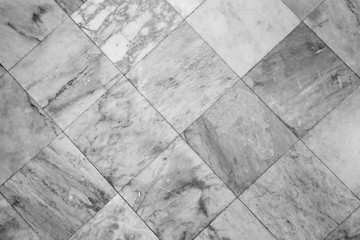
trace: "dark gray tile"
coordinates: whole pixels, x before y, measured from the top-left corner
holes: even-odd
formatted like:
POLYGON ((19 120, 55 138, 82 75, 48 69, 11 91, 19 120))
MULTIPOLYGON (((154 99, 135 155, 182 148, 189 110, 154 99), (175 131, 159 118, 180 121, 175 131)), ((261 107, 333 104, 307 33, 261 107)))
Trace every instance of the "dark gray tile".
POLYGON ((305 18, 321 4, 324 0, 283 0, 283 1, 299 18, 303 19, 305 18))
POLYGON ((88 0, 55 0, 53 1, 57 2, 60 7, 69 15, 70 15, 86 2, 88 0))

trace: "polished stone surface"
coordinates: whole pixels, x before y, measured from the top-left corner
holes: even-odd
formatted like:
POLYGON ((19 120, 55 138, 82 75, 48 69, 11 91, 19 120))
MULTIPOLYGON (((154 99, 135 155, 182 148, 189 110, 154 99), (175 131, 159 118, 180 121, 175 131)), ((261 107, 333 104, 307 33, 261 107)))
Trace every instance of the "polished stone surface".
POLYGON ((70 18, 60 26, 44 41, 34 50, 19 62, 10 72, 15 78, 53 120, 63 129, 64 129, 103 94, 107 89, 120 79, 122 75, 119 71, 93 43, 88 38, 70 18))
POLYGON ((180 15, 184 18, 185 18, 195 10, 204 0, 167 0, 180 15))
POLYGON ((110 0, 88 0, 81 8, 72 15, 73 19, 117 66, 123 73, 127 72, 157 45, 163 39, 174 29, 179 25, 182 19, 172 7, 164 0, 120 0, 116 1, 110 0))
POLYGON ((6 69, 0 64, 0 77, 4 75, 6 73, 6 69))
POLYGON ((92 216, 98 211, 115 195, 115 191, 64 134, 60 134, 48 147, 44 149, 8 181, 0 187, 0 191, 10 202, 39 235, 43 239, 51 239, 58 240, 67 239, 73 234, 92 216))
POLYGON ((288 34, 299 24, 299 20, 280 0, 226 0, 222 1, 214 0, 208 0, 187 19, 189 23, 236 73, 241 77, 244 75, 288 34))
POLYGON ((299 18, 303 20, 305 18, 321 4, 325 0, 283 0, 283 1, 299 18))
POLYGON ((330 170, 326 168, 317 157, 310 152, 303 143, 299 142, 287 152, 287 153, 266 172, 249 188, 239 197, 258 218, 274 235, 279 240, 286 240, 297 239, 302 240, 323 239, 360 205, 360 202, 330 170))
POLYGON ((297 139, 285 125, 254 95, 242 81, 241 81, 184 132, 185 139, 193 148, 210 166, 236 194, 240 194, 249 186, 271 165, 293 145, 297 139))
POLYGON ((70 15, 86 2, 88 0, 55 0, 53 1, 57 2, 60 7, 69 15, 70 15))
POLYGON ((16 172, 61 132, 60 130, 52 120, 48 118, 42 110, 38 106, 24 91, 9 74, 5 74, 0 79, 0 165, 0 185, 16 172))
POLYGON ((360 196, 360 153, 359 149, 360 137, 360 130, 359 126, 360 120, 360 108, 359 104, 360 98, 360 88, 359 88, 347 98, 332 112, 321 122, 305 137, 304 141, 309 147, 359 198, 360 196))
POLYGON ((42 41, 49 34, 68 17, 56 3, 52 0, 1 0, 0 5, 0 63, 8 70, 12 67, 32 49, 42 41))
POLYGON ((350 68, 360 75, 360 30, 360 1, 356 0, 327 0, 305 20, 305 22, 350 68))
POLYGON ((254 91, 289 127, 297 136, 302 137, 319 121, 360 84, 360 79, 312 32, 305 24, 301 24, 283 41, 252 69, 243 79, 254 91))
POLYGON ((107 204, 87 223, 69 240, 123 240, 159 240, 155 235, 126 203, 119 195, 117 195, 107 204))
POLYGON ((360 224, 359 226, 360 220, 360 209, 357 209, 352 215, 337 227, 325 240, 356 240, 360 239, 360 224))
POLYGON ((183 240, 188 240, 192 239, 201 231, 227 206, 235 199, 235 196, 201 159, 180 137, 174 142, 131 182, 122 189, 120 193, 161 239, 172 240, 172 239, 183 240))
POLYGON ((224 91, 228 89, 236 83, 239 79, 234 73, 217 55, 191 28, 188 24, 184 23, 162 42, 132 70, 128 74, 129 79, 179 133, 181 133, 218 99, 224 91))
POLYGON ((167 147, 176 137, 176 133, 145 99, 140 95, 132 85, 128 82, 126 78, 122 78, 116 85, 74 122, 66 131, 68 135, 80 149, 114 187, 119 190, 143 169, 167 147))

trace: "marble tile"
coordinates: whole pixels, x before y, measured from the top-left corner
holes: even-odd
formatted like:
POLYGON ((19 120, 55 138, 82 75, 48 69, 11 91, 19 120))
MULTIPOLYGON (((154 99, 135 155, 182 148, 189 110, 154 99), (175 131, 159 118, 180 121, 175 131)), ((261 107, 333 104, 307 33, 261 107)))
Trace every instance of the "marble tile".
POLYGON ((195 10, 204 0, 167 0, 182 17, 185 18, 195 10))
POLYGON ((240 79, 232 71, 217 55, 191 28, 188 24, 183 23, 156 48, 147 56, 133 69, 127 75, 131 81, 180 134, 183 131, 193 122, 220 97, 223 92, 235 84, 240 79))
POLYGON ((321 4, 324 0, 282 0, 300 19, 304 19, 321 4))
POLYGON ((13 208, 0 193, 0 240, 15 240, 19 239, 24 240, 40 240, 36 234, 30 227, 13 208))
POLYGON ((0 79, 0 166, 0 185, 16 172, 33 157, 53 139, 60 133, 60 130, 53 121, 52 122, 36 104, 23 90, 9 74, 5 74, 0 79))
POLYGON ((237 240, 276 240, 256 218, 244 205, 241 201, 235 200, 232 204, 213 221, 195 240, 237 240))
POLYGON ((242 192, 295 143, 297 139, 291 132, 248 88, 241 80, 223 97, 193 124, 184 132, 184 136, 189 145, 202 157, 225 183, 238 195, 242 192))
POLYGON ((352 69, 360 76, 360 55, 358 54, 360 50, 360 22, 359 18, 360 14, 360 2, 357 0, 327 0, 315 11, 305 19, 305 23, 352 69))
POLYGON ((109 203, 104 206, 96 215, 77 232, 70 240, 97 240, 101 239, 112 240, 117 240, 121 239, 128 240, 159 240, 155 235, 136 214, 119 195, 116 195, 109 203))
POLYGON ((0 188, 1 193, 6 197, 15 208, 43 239, 54 239, 58 240, 67 239, 73 234, 92 216, 98 211, 115 195, 115 191, 70 141, 64 134, 60 134, 48 147, 44 149, 0 188))
POLYGON ((209 224, 212 220, 236 198, 233 194, 202 160, 180 137, 174 142, 157 158, 132 181, 127 185, 120 192, 125 199, 161 239, 171 240, 175 239, 180 240, 188 240, 192 239, 209 224))
POLYGON ((325 240, 356 240, 360 239, 360 227, 359 223, 360 221, 360 209, 358 209, 347 219, 330 234, 325 240))
POLYGON ((121 74, 118 70, 107 58, 88 38, 71 19, 68 19, 34 50, 18 63, 10 72, 24 88, 53 120, 63 129, 64 129, 103 94, 107 89, 120 79, 121 74))
POLYGON ((87 0, 53 0, 69 15, 70 15, 81 7, 87 0))
POLYGON ((69 127, 65 132, 96 167, 107 179, 113 186, 119 190, 126 184, 144 168, 155 158, 176 138, 177 134, 144 98, 135 89, 126 78, 123 78, 99 100, 92 106, 69 127))
POLYGON ((6 73, 6 69, 0 64, 0 77, 4 75, 6 73))
POLYGON ((33 48, 37 45, 60 24, 68 17, 55 2, 51 0, 2 0, 0 6, 0 63, 8 70, 12 67, 33 48))
POLYGON ((163 39, 174 29, 179 25, 182 19, 166 0, 88 0, 81 8, 72 15, 73 19, 117 66, 123 73, 127 72, 157 45, 163 39))
POLYGON ((323 239, 341 222, 348 216, 359 206, 360 202, 310 151, 302 142, 299 142, 293 147, 249 188, 239 197, 241 199, 278 240, 305 239, 303 240, 323 239))
POLYGON ((313 129, 304 139, 305 144, 338 176, 359 198, 360 196, 360 177, 359 173, 360 169, 360 153, 359 149, 360 135, 359 120, 360 122, 360 108, 359 104, 360 98, 360 89, 358 88, 313 129))
POLYGON ((208 0, 198 8, 187 20, 190 24, 235 72, 241 77, 244 75, 288 34, 299 24, 299 20, 280 0, 260 0, 256 1, 248 0, 226 0, 222 1, 214 0, 208 0))
POLYGON ((331 110, 360 84, 360 79, 312 32, 305 24, 301 24, 283 41, 274 49, 243 78, 244 80, 254 91, 289 127, 297 136, 302 137, 331 110))

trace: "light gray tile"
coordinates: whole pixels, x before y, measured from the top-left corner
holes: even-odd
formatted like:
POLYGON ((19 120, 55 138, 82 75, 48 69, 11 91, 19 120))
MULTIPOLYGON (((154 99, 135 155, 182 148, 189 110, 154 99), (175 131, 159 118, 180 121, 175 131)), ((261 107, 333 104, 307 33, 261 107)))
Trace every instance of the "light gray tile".
POLYGON ((331 110, 360 84, 360 79, 322 42, 305 24, 301 24, 294 31, 247 74, 243 79, 254 91, 292 130, 297 136, 302 137, 331 110))
POLYGON ((346 220, 331 233, 325 240, 356 240, 360 239, 360 224, 359 226, 360 218, 360 209, 358 209, 346 220))
POLYGON ((106 57, 88 38, 70 18, 60 26, 43 42, 33 51, 18 63, 10 72, 24 88, 53 120, 63 129, 64 129, 103 94, 107 89, 120 79, 122 75, 118 70, 106 57))
POLYGON ((54 239, 58 240, 67 239, 79 229, 85 222, 105 205, 115 194, 115 192, 108 183, 86 159, 64 134, 60 134, 48 147, 44 149, 0 188, 0 190, 15 208, 43 239, 54 239))
POLYGON ((279 0, 259 0, 255 1, 249 0, 226 0, 222 1, 214 0, 208 0, 198 8, 187 20, 195 29, 240 77, 244 75, 289 33, 299 24, 299 19, 279 0))
POLYGON ((359 206, 360 202, 306 147, 303 143, 299 142, 285 154, 285 155, 268 170, 249 188, 239 197, 241 199, 278 240, 285 240, 297 239, 301 240, 322 239, 326 237, 334 228, 348 216, 359 206))
POLYGON ((0 64, 0 77, 4 75, 6 72, 5 68, 0 64))
POLYGON ((231 90, 184 132, 184 137, 189 144, 211 167, 236 194, 240 194, 249 186, 271 165, 295 143, 297 139, 285 125, 255 96, 241 80, 231 90))
POLYGON ((55 2, 51 0, 1 0, 0 9, 0 63, 8 70, 13 66, 32 49, 37 45, 61 23, 68 17, 55 2))
POLYGON ((232 71, 217 55, 191 28, 188 24, 183 23, 132 70, 127 75, 131 81, 180 134, 183 131, 193 122, 220 97, 223 92, 235 84, 239 79, 232 71))
POLYGON ((321 4, 324 0, 283 0, 283 1, 299 18, 303 19, 305 18, 321 4))
POLYGON ((180 13, 183 18, 185 18, 199 6, 204 0, 167 0, 175 9, 176 11, 180 13))
POLYGON ((33 157, 53 139, 60 133, 60 130, 53 121, 52 122, 36 104, 23 90, 9 74, 5 74, 0 79, 0 166, 0 185, 16 172, 27 162, 33 157))
POLYGON ((81 8, 71 16, 74 20, 118 67, 123 73, 127 72, 137 63, 174 29, 179 25, 182 19, 166 0, 121 0, 117 1, 109 0, 88 0, 81 8))
POLYGON ((191 149, 180 137, 173 143, 131 182, 122 189, 121 194, 161 239, 171 240, 175 239, 180 240, 189 240, 194 238, 203 228, 236 198, 232 193, 224 184, 191 149))
POLYGON ((57 2, 60 7, 69 15, 70 15, 86 2, 86 0, 55 0, 53 1, 57 2))

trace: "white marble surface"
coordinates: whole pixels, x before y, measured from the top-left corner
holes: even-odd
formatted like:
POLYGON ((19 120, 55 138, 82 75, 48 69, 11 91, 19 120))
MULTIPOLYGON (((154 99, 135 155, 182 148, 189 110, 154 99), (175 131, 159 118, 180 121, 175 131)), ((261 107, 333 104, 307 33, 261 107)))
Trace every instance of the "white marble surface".
POLYGON ((167 0, 174 8, 177 12, 179 12, 182 17, 185 18, 195 10, 204 0, 167 0))
POLYGON ((299 18, 303 20, 304 19, 321 4, 325 0, 283 0, 283 1, 299 18))

